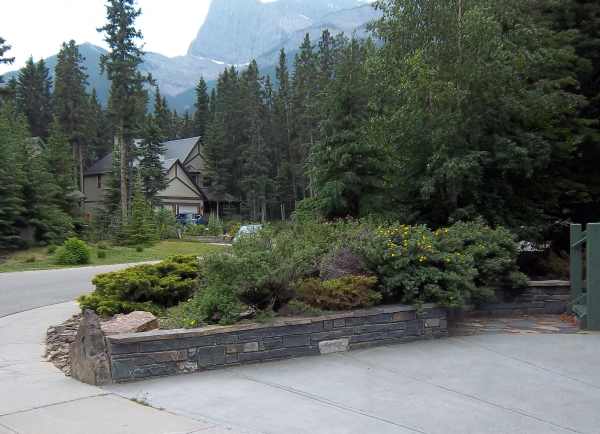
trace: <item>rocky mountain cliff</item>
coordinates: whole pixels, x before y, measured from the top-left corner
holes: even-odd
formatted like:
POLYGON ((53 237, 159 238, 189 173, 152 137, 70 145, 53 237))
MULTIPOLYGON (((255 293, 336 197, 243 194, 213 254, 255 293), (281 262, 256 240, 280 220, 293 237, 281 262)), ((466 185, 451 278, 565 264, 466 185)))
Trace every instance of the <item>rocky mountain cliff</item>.
POLYGON ((310 29, 326 27, 332 27, 332 31, 343 31, 350 32, 363 25, 373 17, 373 9, 363 0, 280 0, 275 2, 263 3, 258 0, 213 0, 205 23, 200 29, 196 39, 191 44, 188 55, 201 58, 216 59, 231 64, 242 64, 254 58, 259 58, 265 54, 279 49, 310 29), (343 18, 347 11, 352 11, 353 19, 347 21, 343 18))
MULTIPOLYGON (((212 0, 208 15, 186 55, 171 58, 157 53, 147 52, 142 69, 153 74, 172 107, 180 112, 193 109, 194 88, 201 75, 211 84, 225 68, 231 65, 242 66, 256 58, 264 74, 273 71, 280 49, 284 48, 292 55, 298 48, 307 32, 315 42, 325 28, 335 34, 341 32, 365 36, 367 23, 378 17, 378 13, 370 6, 371 0, 280 0, 264 3, 259 0, 212 0)), ((109 84, 105 76, 99 73, 99 58, 106 50, 88 43, 80 45, 81 53, 84 57, 89 76, 89 86, 96 88, 100 101, 106 103, 108 96, 109 84)), ((56 63, 56 55, 45 60, 52 73, 56 63)), ((17 72, 4 74, 6 81, 17 72)))

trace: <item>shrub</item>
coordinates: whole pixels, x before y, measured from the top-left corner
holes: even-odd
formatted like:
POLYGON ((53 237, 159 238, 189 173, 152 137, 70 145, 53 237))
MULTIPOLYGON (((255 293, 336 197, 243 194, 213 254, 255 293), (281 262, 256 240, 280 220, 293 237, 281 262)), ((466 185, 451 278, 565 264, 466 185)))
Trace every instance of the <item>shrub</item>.
POLYGON ((186 225, 184 231, 185 235, 192 236, 204 236, 208 235, 208 230, 207 226, 203 225, 198 225, 192 224, 194 225, 186 225))
POLYGON ((308 279, 301 281, 297 287, 297 291, 299 299, 310 306, 321 309, 332 310, 349 310, 357 308, 372 306, 380 302, 382 298, 381 294, 373 290, 377 283, 377 278, 372 276, 345 276, 335 279, 325 281, 315 278, 308 279))
POLYGON ((53 245, 49 245, 47 249, 47 253, 48 255, 52 255, 57 251, 58 247, 59 246, 53 245))
POLYGON ((316 308, 305 303, 299 300, 294 299, 289 302, 284 308, 284 315, 301 316, 319 316, 327 312, 322 309, 316 308))
POLYGON ((207 229, 208 229, 207 234, 213 236, 222 236, 224 233, 224 228, 223 224, 221 220, 217 215, 213 213, 209 217, 207 229))
POLYGON ((320 277, 324 280, 334 279, 349 275, 356 275, 365 274, 366 270, 365 260, 359 255, 347 247, 343 247, 335 249, 324 257, 320 265, 320 277))
POLYGON ((122 241, 127 245, 149 245, 155 243, 159 238, 157 228, 155 222, 155 217, 152 204, 144 198, 141 188, 140 180, 138 179, 135 184, 134 189, 131 207, 131 212, 126 225, 123 228, 123 234, 122 241))
POLYGON ((171 307, 185 300, 189 299, 198 288, 198 281, 200 273, 196 257, 178 256, 154 265, 142 265, 116 272, 98 275, 94 278, 93 282, 96 288, 92 294, 81 296, 78 300, 82 309, 91 309, 102 315, 113 315, 119 313, 128 313, 134 310, 146 310, 156 314, 160 313, 166 308, 171 307))
POLYGON ((143 252, 144 249, 143 246, 139 245, 135 247, 136 252, 141 253, 139 252, 143 252))
POLYGON ((162 208, 157 211, 156 212, 154 217, 156 230, 158 235, 159 239, 163 240, 168 239, 177 238, 177 223, 176 218, 172 211, 166 208, 162 208))
POLYGON ((58 264, 65 265, 81 265, 90 263, 91 251, 85 242, 76 238, 68 238, 57 250, 55 256, 55 260, 58 264))
POLYGON ((109 249, 109 245, 105 242, 100 242, 97 244, 97 248, 100 250, 107 250, 109 249))
POLYGON ((97 253, 97 257, 100 259, 102 259, 106 258, 107 254, 105 250, 99 250, 97 253))
POLYGON ((228 221, 225 225, 224 229, 226 234, 231 237, 235 237, 235 236, 243 224, 239 221, 233 220, 232 221, 228 221))
POLYGON ((379 229, 375 234, 377 246, 368 254, 373 255, 378 254, 378 258, 371 257, 371 261, 375 262, 376 270, 381 282, 380 288, 386 300, 399 301, 408 304, 420 304, 428 302, 438 303, 448 307, 461 307, 474 298, 484 298, 490 294, 477 294, 478 290, 474 283, 476 273, 472 256, 457 250, 456 246, 440 242, 440 238, 445 232, 432 233, 426 226, 397 225, 379 229))
POLYGON ((518 245, 513 234, 505 228, 499 227, 494 229, 484 224, 481 220, 470 222, 459 222, 445 230, 436 231, 439 237, 445 236, 452 244, 452 249, 456 252, 461 251, 473 258, 477 274, 475 278, 475 284, 479 287, 492 289, 496 287, 501 287, 509 289, 517 289, 524 288, 527 283, 527 277, 519 271, 517 263, 518 255, 518 245))
POLYGON ((33 263, 37 261, 37 258, 34 256, 29 256, 24 259, 25 264, 26 263, 33 263))

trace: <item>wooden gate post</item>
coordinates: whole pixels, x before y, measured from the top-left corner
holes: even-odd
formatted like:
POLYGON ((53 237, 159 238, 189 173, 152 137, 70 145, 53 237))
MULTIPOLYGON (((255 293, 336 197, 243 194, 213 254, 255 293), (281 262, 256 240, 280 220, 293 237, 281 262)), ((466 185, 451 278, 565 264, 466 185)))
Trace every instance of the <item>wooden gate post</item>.
POLYGON ((570 271, 571 293, 571 303, 579 303, 579 300, 582 295, 583 278, 582 271, 582 245, 581 241, 583 233, 582 233, 582 224, 571 224, 570 229, 570 271))
POLYGON ((587 329, 600 331, 600 223, 589 223, 586 228, 587 247, 586 251, 587 261, 587 280, 586 284, 587 300, 587 329))

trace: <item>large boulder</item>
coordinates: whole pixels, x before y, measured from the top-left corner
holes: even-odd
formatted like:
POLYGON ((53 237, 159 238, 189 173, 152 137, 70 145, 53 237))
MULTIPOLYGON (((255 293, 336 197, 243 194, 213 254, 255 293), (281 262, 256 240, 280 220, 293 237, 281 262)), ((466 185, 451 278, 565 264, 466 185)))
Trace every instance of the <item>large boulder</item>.
POLYGON ((99 317, 92 310, 86 310, 83 314, 76 337, 70 348, 71 372, 72 377, 84 383, 95 385, 103 385, 111 382, 111 376, 106 344, 105 336, 101 329, 99 317))
POLYGON ((112 319, 101 324, 102 331, 106 335, 143 332, 158 329, 159 327, 158 319, 151 313, 142 311, 135 311, 128 314, 121 314, 115 315, 112 319))

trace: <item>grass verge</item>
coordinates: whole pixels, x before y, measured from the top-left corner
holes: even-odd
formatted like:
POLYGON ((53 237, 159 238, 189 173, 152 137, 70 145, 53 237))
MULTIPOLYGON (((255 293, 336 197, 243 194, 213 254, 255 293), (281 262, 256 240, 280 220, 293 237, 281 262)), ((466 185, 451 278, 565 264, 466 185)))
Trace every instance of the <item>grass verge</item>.
MULTIPOLYGON (((197 242, 169 240, 160 242, 150 247, 144 248, 140 253, 135 247, 109 246, 106 250, 101 250, 95 245, 90 245, 92 251, 91 262, 86 266, 93 266, 141 262, 146 261, 161 260, 174 255, 196 255, 201 256, 205 254, 227 248, 223 246, 206 244, 197 242), (98 251, 105 252, 106 256, 102 258, 98 257, 98 251)), ((10 272, 70 268, 73 266, 64 266, 56 264, 52 256, 48 254, 48 247, 37 247, 8 254, 0 258, 0 272, 10 272)))

